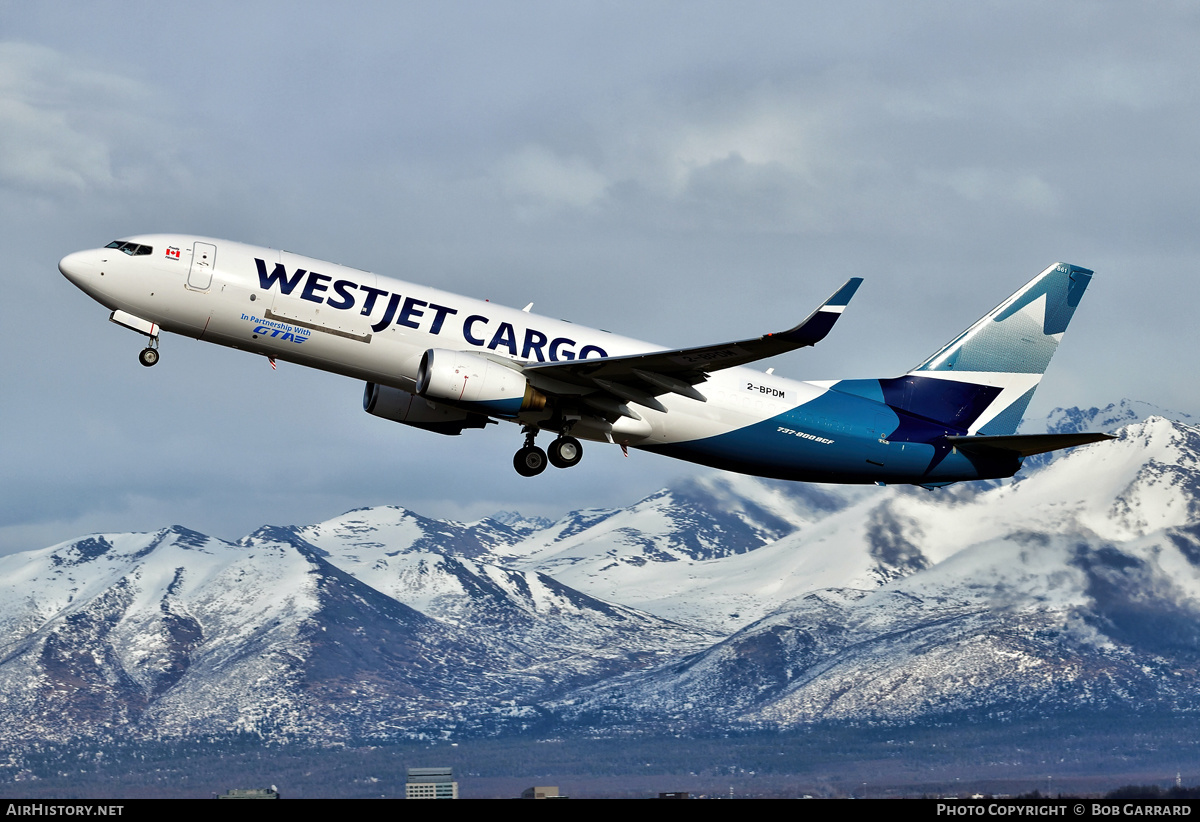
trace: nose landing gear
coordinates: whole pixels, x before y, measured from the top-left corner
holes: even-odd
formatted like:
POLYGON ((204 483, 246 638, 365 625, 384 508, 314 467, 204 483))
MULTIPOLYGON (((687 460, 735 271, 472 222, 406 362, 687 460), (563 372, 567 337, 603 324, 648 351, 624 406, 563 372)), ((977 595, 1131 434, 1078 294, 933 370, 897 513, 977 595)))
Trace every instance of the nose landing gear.
POLYGON ((154 366, 159 360, 160 356, 157 347, 158 342, 156 337, 151 337, 149 345, 139 353, 139 360, 142 365, 148 367, 154 366))
POLYGON ((583 450, 579 440, 562 433, 549 445, 548 454, 533 443, 538 429, 528 426, 524 428, 525 444, 514 456, 514 467, 519 474, 528 477, 536 476, 544 471, 548 462, 558 468, 569 468, 579 463, 582 458, 583 450))
POLYGON ((139 361, 143 366, 150 367, 156 364, 159 359, 158 345, 160 328, 158 324, 121 310, 114 310, 110 316, 110 321, 125 328, 141 334, 149 338, 147 345, 139 354, 139 361))

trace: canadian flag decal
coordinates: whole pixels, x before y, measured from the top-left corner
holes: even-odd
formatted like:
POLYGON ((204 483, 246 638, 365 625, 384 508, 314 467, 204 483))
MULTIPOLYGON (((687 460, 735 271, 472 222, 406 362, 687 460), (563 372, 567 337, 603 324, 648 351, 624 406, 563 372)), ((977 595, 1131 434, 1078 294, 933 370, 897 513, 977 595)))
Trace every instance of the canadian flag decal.
POLYGON ((180 248, 171 246, 173 247, 167 247, 166 252, 166 257, 173 259, 180 259, 180 248))

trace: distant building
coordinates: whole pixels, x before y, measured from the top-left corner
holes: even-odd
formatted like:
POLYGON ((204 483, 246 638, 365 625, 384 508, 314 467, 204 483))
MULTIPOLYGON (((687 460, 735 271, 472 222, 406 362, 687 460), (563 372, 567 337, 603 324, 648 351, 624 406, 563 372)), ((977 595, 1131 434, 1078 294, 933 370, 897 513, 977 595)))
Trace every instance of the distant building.
POLYGON ((685 791, 680 792, 660 792, 658 796, 659 799, 690 799, 690 793, 685 791))
POLYGON ((409 768, 407 772, 405 799, 458 799, 458 785, 453 779, 452 768, 409 768))
POLYGON ((525 789, 520 797, 523 799, 540 799, 561 798, 565 799, 569 797, 560 794, 557 786, 538 786, 525 789))
POLYGON ((257 789, 232 789, 223 794, 217 796, 218 799, 280 799, 280 794, 273 785, 270 789, 263 788, 257 789))

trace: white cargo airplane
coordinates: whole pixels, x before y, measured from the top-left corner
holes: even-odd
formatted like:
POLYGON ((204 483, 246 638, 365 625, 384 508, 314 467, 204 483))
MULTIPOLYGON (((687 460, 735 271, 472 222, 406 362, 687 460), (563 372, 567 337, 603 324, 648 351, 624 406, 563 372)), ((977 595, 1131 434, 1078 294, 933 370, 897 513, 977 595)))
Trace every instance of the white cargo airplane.
POLYGON ((620 444, 733 471, 788 480, 851 483, 907 483, 933 487, 959 481, 1012 476, 1029 455, 1111 438, 1106 434, 1016 435, 1015 430, 1093 272, 1056 262, 915 369, 900 377, 802 383, 741 366, 819 342, 827 335, 862 281, 851 278, 805 320, 787 331, 733 342, 673 350, 517 310, 285 252, 208 238, 173 235, 135 236, 64 257, 58 267, 70 281, 112 311, 111 321, 150 337, 139 359, 148 367, 159 361, 159 333, 167 331, 367 381, 363 407, 372 415, 440 433, 454 435, 499 419, 522 425, 525 441, 513 463, 524 477, 577 464, 583 455, 580 439, 620 444), (534 444, 542 429, 556 435, 546 452, 534 444))

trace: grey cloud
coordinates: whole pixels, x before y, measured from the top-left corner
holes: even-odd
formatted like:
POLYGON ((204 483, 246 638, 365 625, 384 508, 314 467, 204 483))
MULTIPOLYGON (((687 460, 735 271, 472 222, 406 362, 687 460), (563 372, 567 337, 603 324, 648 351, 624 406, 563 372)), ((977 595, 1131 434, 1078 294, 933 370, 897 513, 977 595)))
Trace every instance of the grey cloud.
POLYGON ((205 3, 176 8, 134 4, 61 8, 39 3, 6 6, 0 70, 0 228, 8 254, 3 269, 0 488, 8 491, 0 551, 68 538, 97 526, 150 529, 175 522, 232 537, 260 523, 324 518, 356 505, 395 502, 432 514, 483 515, 489 506, 538 513, 625 502, 695 468, 660 458, 592 446, 583 465, 549 483, 520 483, 509 462, 520 435, 508 426, 447 440, 363 416, 357 383, 285 366, 273 373, 256 357, 167 337, 163 362, 149 373, 133 360, 140 342, 59 277, 54 264, 67 252, 140 231, 180 230, 279 247, 465 293, 670 345, 699 344, 788 327, 851 274, 868 278, 834 335, 820 346, 769 364, 796 378, 887 376, 912 367, 1051 261, 1062 259, 1098 270, 1095 281, 1031 409, 1110 402, 1125 394, 1189 410, 1200 404, 1189 363, 1200 342, 1193 318, 1197 262, 1194 193, 1200 183, 1197 31, 1200 14, 1188 4, 1159 4, 1153 13, 1121 3, 920 4, 460 4, 333 7, 205 3))
POLYGON ((36 193, 126 190, 134 190, 168 181, 177 182, 178 164, 168 159, 177 137, 176 130, 164 125, 158 117, 165 103, 154 89, 118 74, 93 68, 46 47, 27 43, 0 43, 0 130, 5 135, 0 157, 0 183, 7 188, 36 193))

